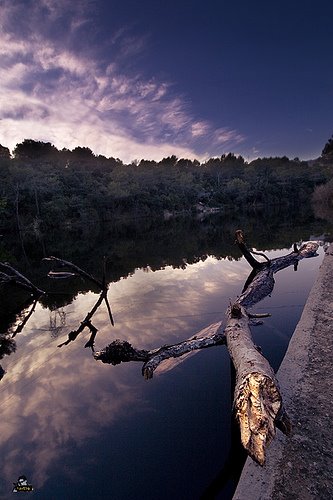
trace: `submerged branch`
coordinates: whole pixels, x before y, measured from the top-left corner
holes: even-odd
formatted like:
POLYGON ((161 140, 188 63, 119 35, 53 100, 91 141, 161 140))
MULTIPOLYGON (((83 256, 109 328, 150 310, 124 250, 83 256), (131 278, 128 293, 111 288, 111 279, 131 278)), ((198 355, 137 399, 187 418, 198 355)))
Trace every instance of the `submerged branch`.
POLYGON ((36 308, 38 301, 38 299, 35 299, 32 304, 31 308, 21 322, 16 328, 12 336, 13 339, 17 334, 22 332, 23 329, 34 312, 36 308))
POLYGON ((91 347, 94 351, 94 340, 96 336, 98 330, 92 325, 91 320, 93 316, 96 312, 105 298, 107 291, 102 291, 98 299, 91 310, 87 314, 77 329, 72 331, 68 335, 68 339, 64 342, 58 345, 58 348, 68 344, 76 339, 80 333, 82 333, 85 328, 88 328, 91 332, 91 336, 89 340, 84 347, 91 347))
POLYGON ((6 283, 13 283, 22 288, 29 291, 36 297, 40 297, 47 294, 44 290, 42 290, 35 285, 26 277, 18 271, 8 263, 0 262, 0 266, 7 271, 5 272, 0 272, 0 278, 1 282, 6 283))
POLYGON ((91 335, 88 341, 85 345, 85 347, 90 347, 94 352, 94 345, 96 336, 98 331, 96 327, 90 321, 104 300, 105 302, 111 324, 114 326, 114 321, 110 304, 107 297, 108 287, 106 280, 105 266, 106 266, 105 257, 103 260, 103 276, 102 281, 98 280, 93 276, 71 262, 52 256, 43 259, 44 261, 48 261, 56 264, 61 267, 66 267, 74 272, 60 271, 50 271, 48 274, 49 277, 58 279, 63 278, 68 278, 74 276, 80 276, 94 283, 101 291, 99 298, 91 310, 87 314, 77 329, 70 332, 66 341, 58 345, 58 348, 68 344, 76 339, 81 332, 86 328, 90 329, 91 335))
MULTIPOLYGON (((99 289, 103 290, 104 286, 102 282, 98 280, 91 275, 74 264, 72 262, 68 261, 52 256, 43 259, 44 261, 48 261, 56 264, 61 267, 66 267, 74 271, 74 275, 79 275, 84 278, 92 282, 99 287, 99 289)), ((55 273, 51 271, 51 275, 49 272, 49 277, 54 277, 54 274, 57 274, 59 278, 61 274, 63 274, 62 278, 63 277, 68 277, 67 273, 61 273, 62 272, 55 273)))
POLYGON ((154 350, 141 350, 133 348, 129 342, 125 341, 116 340, 100 351, 94 354, 94 358, 108 364, 116 365, 122 362, 137 361, 144 362, 142 373, 145 379, 151 379, 156 368, 164 361, 170 358, 176 358, 193 351, 217 345, 221 345, 225 344, 225 337, 222 327, 222 323, 218 322, 213 324, 197 333, 194 337, 173 345, 166 345, 154 350))

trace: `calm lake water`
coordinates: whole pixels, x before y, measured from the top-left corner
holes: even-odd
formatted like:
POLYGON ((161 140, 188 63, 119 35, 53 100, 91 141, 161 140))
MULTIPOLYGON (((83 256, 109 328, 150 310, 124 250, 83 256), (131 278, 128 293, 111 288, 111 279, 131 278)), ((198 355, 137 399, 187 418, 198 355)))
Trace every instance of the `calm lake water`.
MULTIPOLYGON (((1 413, 0 458, 1 462, 0 499, 10 498, 14 482, 24 474, 35 489, 28 498, 53 499, 138 499, 157 500, 211 498, 230 499, 234 490, 243 459, 231 419, 232 387, 230 360, 225 345, 202 350, 156 373, 151 381, 145 381, 141 375, 141 362, 109 366, 94 360, 90 349, 84 348, 90 332, 84 332, 68 345, 58 348, 71 330, 76 329, 99 297, 79 277, 54 284, 41 276, 47 272, 48 265, 37 265, 39 251, 27 240, 27 264, 16 249, 11 255, 20 269, 35 276, 39 285, 57 292, 58 298, 38 304, 22 332, 16 335, 16 351, 0 361, 6 373, 0 383, 1 413)), ((223 319, 229 301, 240 293, 250 269, 233 244, 232 233, 238 226, 226 228, 217 218, 204 222, 164 223, 148 233, 133 230, 111 237, 104 233, 94 236, 93 244, 103 256, 106 244, 110 260, 108 266, 111 282, 108 296, 113 310, 115 327, 110 326, 106 309, 103 304, 92 319, 98 330, 95 349, 101 349, 115 339, 126 339, 136 347, 148 349, 184 340, 210 324, 223 319)), ((253 336, 274 368, 278 368, 318 270, 323 254, 322 248, 318 257, 301 261, 296 273, 292 267, 277 273, 274 293, 255 307, 255 311, 273 313, 261 326, 253 328, 253 336)), ((100 276, 101 261, 97 258, 92 262, 90 247, 78 244, 77 237, 71 244, 69 240, 42 243, 40 252, 56 253, 100 276)), ((289 230, 297 235, 297 241, 322 234, 327 228, 317 222, 294 229, 280 226, 284 236, 272 243, 262 234, 262 241, 248 241, 271 258, 289 253, 294 240, 284 245, 289 230)), ((12 303, 5 307, 14 310, 19 300, 13 292, 12 303)), ((12 330, 15 324, 15 316, 9 316, 12 330)), ((10 254, 9 245, 1 250, 10 254)))

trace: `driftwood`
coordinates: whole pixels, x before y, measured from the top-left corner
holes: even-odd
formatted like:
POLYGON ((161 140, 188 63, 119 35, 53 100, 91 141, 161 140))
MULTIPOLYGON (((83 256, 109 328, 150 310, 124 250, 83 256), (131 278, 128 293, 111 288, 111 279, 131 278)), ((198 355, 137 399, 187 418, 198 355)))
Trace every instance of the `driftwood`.
POLYGON ((43 259, 43 261, 51 262, 53 264, 57 265, 58 267, 71 269, 74 272, 54 271, 49 271, 48 276, 53 279, 62 278, 67 278, 73 276, 81 276, 89 281, 93 282, 98 288, 103 289, 106 283, 98 280, 90 274, 80 268, 71 262, 52 256, 43 259))
POLYGON ((272 368, 253 341, 250 328, 253 318, 265 317, 269 314, 251 314, 248 309, 270 294, 274 287, 274 273, 293 264, 296 271, 299 260, 317 255, 318 245, 313 242, 307 243, 298 250, 295 244, 292 252, 285 256, 270 260, 264 255, 249 249, 245 242, 243 232, 239 229, 236 233, 236 243, 244 256, 253 269, 240 296, 227 310, 227 324, 223 332, 222 322, 211 325, 192 338, 180 343, 149 351, 135 349, 128 342, 117 340, 93 355, 96 360, 115 365, 121 362, 136 361, 144 362, 142 373, 146 379, 152 378, 154 370, 166 359, 177 357, 194 350, 217 345, 226 344, 236 371, 236 380, 233 406, 236 418, 240 427, 242 444, 250 456, 262 466, 265 461, 265 450, 274 437, 276 426, 287 435, 290 431, 291 425, 283 405, 278 382, 272 368), (252 255, 262 255, 266 262, 260 262, 252 255))

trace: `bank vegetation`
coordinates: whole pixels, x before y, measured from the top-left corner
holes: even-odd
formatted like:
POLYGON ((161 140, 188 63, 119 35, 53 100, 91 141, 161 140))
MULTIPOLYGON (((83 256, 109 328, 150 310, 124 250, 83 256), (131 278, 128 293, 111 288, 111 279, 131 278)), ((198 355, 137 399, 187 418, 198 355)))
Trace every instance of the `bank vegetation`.
POLYGON ((0 190, 0 231, 41 232, 49 230, 60 225, 74 231, 80 231, 105 221, 157 216, 170 216, 181 213, 202 213, 213 211, 253 213, 266 211, 269 207, 276 207, 290 212, 308 201, 313 193, 314 200, 331 202, 332 194, 333 160, 329 141, 325 147, 322 157, 316 161, 305 162, 296 158, 292 160, 286 157, 262 158, 247 162, 240 156, 231 153, 202 162, 171 156, 158 161, 143 160, 125 164, 119 159, 95 154, 87 147, 77 147, 71 151, 67 149, 59 150, 50 143, 27 139, 16 146, 11 154, 8 148, 0 145, 0 167, 2 180, 0 190))

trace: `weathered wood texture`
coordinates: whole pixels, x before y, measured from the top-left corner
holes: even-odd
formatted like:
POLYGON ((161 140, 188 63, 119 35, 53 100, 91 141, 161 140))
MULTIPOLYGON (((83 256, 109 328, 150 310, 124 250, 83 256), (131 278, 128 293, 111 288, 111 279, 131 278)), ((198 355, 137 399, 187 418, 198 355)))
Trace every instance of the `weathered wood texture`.
POLYGON ((244 308, 240 305, 240 309, 236 308, 237 314, 233 312, 234 306, 229 308, 227 314, 228 318, 225 332, 228 350, 236 371, 236 381, 234 395, 234 406, 235 416, 239 423, 241 434, 241 440, 244 447, 252 458, 262 465, 265 460, 265 448, 275 436, 275 421, 282 407, 282 400, 275 374, 266 358, 260 353, 254 344, 249 326, 249 318, 244 308))
MULTIPOLYGON (((234 394, 234 405, 235 416, 239 423, 242 443, 250 456, 262 466, 265 461, 265 452, 266 448, 275 436, 275 427, 279 428, 288 435, 291 426, 288 416, 284 408, 278 382, 269 363, 254 344, 249 326, 250 316, 246 308, 254 305, 272 292, 274 285, 274 273, 296 263, 301 259, 314 256, 318 248, 316 243, 311 242, 302 246, 299 251, 294 245, 294 251, 285 256, 262 263, 252 262, 253 270, 240 297, 227 311, 227 325, 225 331, 227 346, 236 371, 236 382, 234 394)), ((249 263, 252 260, 247 256, 251 251, 247 248, 242 231, 237 231, 236 236, 236 242, 249 263)))
POLYGON ((142 373, 146 380, 151 379, 156 368, 164 361, 170 358, 176 358, 199 349, 225 344, 225 337, 222 326, 222 321, 211 325, 202 330, 189 339, 179 343, 171 345, 166 345, 154 350, 141 350, 133 348, 131 344, 126 341, 116 340, 102 350, 95 353, 94 358, 108 364, 116 365, 122 362, 137 361, 144 362, 142 373))

